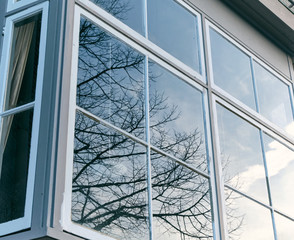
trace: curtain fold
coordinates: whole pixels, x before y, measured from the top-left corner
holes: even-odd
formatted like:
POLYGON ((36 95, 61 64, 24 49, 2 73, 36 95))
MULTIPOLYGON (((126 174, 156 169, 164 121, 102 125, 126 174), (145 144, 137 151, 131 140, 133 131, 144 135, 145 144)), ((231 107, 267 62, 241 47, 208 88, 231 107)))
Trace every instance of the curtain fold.
MULTIPOLYGON (((19 27, 15 27, 14 32, 14 40, 15 38, 14 48, 12 51, 11 60, 5 98, 5 107, 4 111, 16 107, 22 84, 28 57, 33 35, 35 22, 31 22, 19 27)), ((2 128, 0 140, 0 178, 1 180, 2 165, 5 149, 8 139, 11 127, 13 120, 13 115, 2 118, 2 128)))

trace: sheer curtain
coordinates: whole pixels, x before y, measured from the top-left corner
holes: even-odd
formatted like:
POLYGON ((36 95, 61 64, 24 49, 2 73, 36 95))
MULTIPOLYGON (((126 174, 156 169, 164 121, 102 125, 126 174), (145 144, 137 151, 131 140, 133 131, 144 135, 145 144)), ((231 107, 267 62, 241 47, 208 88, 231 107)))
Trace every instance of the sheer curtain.
MULTIPOLYGON (((5 110, 11 109, 16 107, 18 99, 22 84, 27 61, 32 39, 34 28, 35 22, 30 22, 30 23, 23 25, 19 27, 15 27, 14 32, 14 37, 15 41, 14 45, 14 49, 12 49, 12 54, 10 67, 5 99, 5 110)), ((2 126, 0 146, 0 179, 1 177, 1 173, 2 165, 5 149, 9 135, 13 119, 13 115, 3 118, 2 122, 2 126)))

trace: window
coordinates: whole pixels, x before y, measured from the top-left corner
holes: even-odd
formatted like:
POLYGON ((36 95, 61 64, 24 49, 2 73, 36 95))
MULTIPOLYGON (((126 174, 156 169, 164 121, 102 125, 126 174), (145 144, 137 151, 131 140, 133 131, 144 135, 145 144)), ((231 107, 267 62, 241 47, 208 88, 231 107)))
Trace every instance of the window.
POLYGON ((145 6, 144 8, 145 1, 143 0, 130 0, 132 1, 124 0, 117 1, 113 0, 89 0, 92 2, 102 8, 109 13, 142 35, 145 36, 145 6))
POLYGON ((291 225, 293 225, 293 212, 291 187, 289 183, 293 182, 293 169, 294 155, 293 146, 280 138, 262 126, 253 121, 247 116, 241 113, 219 98, 215 98, 216 103, 218 130, 218 153, 221 159, 222 169, 222 175, 224 179, 224 195, 227 217, 227 230, 230 239, 247 239, 251 238, 258 239, 275 239, 273 235, 277 235, 278 239, 285 239, 292 231, 291 225))
POLYGON ((141 0, 121 1, 113 0, 109 1, 93 0, 83 0, 81 1, 95 11, 106 20, 112 19, 109 24, 115 22, 122 27, 120 29, 126 30, 125 24, 132 28, 135 32, 129 29, 126 32, 129 36, 132 32, 132 37, 136 36, 147 48, 151 48, 153 52, 159 54, 171 63, 177 63, 177 66, 183 68, 193 76, 205 82, 204 63, 204 58, 202 42, 201 21, 200 15, 196 11, 180 0, 171 0, 167 1, 163 0, 141 0), (102 7, 107 13, 96 7, 102 7), (160 10, 165 8, 165 12, 160 10), (181 26, 190 26, 186 28, 181 26), (137 33, 141 35, 139 37, 137 33), (112 15, 111 17, 108 13, 112 15))
POLYGON ((38 134, 38 125, 40 109, 40 97, 42 86, 42 80, 44 49, 45 25, 47 4, 43 4, 7 18, 4 45, 9 47, 5 49, 1 62, 1 81, 1 90, 0 121, 1 121, 0 144, 0 236, 15 231, 30 227, 33 189, 34 183, 34 172, 36 157, 36 150, 38 134))
MULTIPOLYGON (((0 80, 0 239, 73 239, 106 240, 249 240, 288 240, 293 238, 294 220, 293 190, 294 174, 294 133, 293 72, 290 52, 279 48, 285 40, 269 29, 263 35, 222 1, 153 0, 4 0, 5 7, 1 8, 0 19, 5 25, 1 39, 0 80)), ((248 9, 254 5, 262 12, 268 12, 266 6, 242 2, 248 9)))
POLYGON ((220 105, 217 105, 217 110, 218 126, 220 147, 223 175, 225 183, 243 192, 251 195, 268 204, 268 198, 265 173, 263 159, 261 142, 259 129, 253 126, 246 121, 240 118, 220 105))
POLYGON ((293 216, 293 208, 290 203, 292 198, 289 182, 293 181, 293 172, 292 165, 294 160, 292 139, 294 134, 292 127, 293 123, 293 93, 291 81, 280 75, 256 57, 244 47, 208 21, 206 25, 208 44, 208 55, 212 95, 213 109, 216 130, 215 134, 217 151, 216 150, 218 171, 221 176, 221 192, 220 197, 224 205, 226 229, 225 239, 285 239, 292 234, 293 216))
POLYGON ((290 184, 293 180, 294 151, 274 138, 264 133, 263 137, 265 153, 265 157, 268 171, 270 186, 273 205, 275 206, 275 209, 287 215, 292 218, 294 218, 294 208, 292 204, 291 204, 293 197, 290 190, 291 186, 290 184))
POLYGON ((148 22, 147 20, 148 28, 148 38, 157 45, 169 53, 174 56, 197 72, 203 75, 203 70, 201 66, 204 63, 201 59, 201 36, 199 32, 199 24, 200 26, 199 16, 193 14, 186 9, 177 2, 176 1, 154 0, 147 0, 148 22))
POLYGON ((75 43, 73 68, 76 69, 72 79, 69 146, 68 158, 67 187, 64 226, 67 231, 78 233, 90 239, 150 239, 150 233, 155 239, 184 238, 188 237, 214 239, 214 214, 212 206, 211 190, 213 183, 211 179, 211 152, 209 133, 206 127, 208 120, 206 91, 202 87, 122 35, 106 24, 77 6, 75 15, 82 18, 75 28, 75 43))
POLYGON ((67 137, 66 191, 64 195, 62 225, 65 231, 90 239, 222 239, 281 239, 291 234, 293 222, 292 194, 288 183, 292 181, 293 148, 291 130, 293 120, 292 91, 292 82, 261 60, 250 50, 209 22, 200 22, 201 15, 181 1, 113 1, 79 0, 75 6, 75 16, 73 48, 72 75, 68 88, 70 92, 67 137), (206 83, 205 76, 201 35, 202 24, 206 27, 206 61, 209 72, 206 83))
POLYGON ((285 131, 290 137, 294 137, 293 124, 293 108, 292 104, 293 94, 293 88, 289 81, 288 81, 263 64, 256 58, 246 50, 230 39, 210 24, 207 25, 209 33, 210 48, 211 68, 211 74, 213 77, 213 86, 216 88, 220 87, 219 91, 225 95, 229 94, 235 98, 238 102, 245 105, 259 113, 269 121, 285 131))

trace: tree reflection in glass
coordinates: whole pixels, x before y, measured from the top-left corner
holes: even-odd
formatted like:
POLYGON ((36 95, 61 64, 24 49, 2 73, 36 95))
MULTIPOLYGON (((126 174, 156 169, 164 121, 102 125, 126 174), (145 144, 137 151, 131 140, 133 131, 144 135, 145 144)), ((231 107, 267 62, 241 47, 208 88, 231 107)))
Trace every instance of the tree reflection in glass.
POLYGON ((207 179, 169 159, 152 151, 151 155, 152 173, 152 192, 154 238, 160 240, 195 239, 213 239, 212 221, 209 182, 207 179))
POLYGON ((147 189, 146 178, 146 148, 123 136, 103 126, 81 114, 77 113, 76 117, 75 134, 74 167, 72 186, 72 220, 75 222, 120 239, 148 239, 147 210, 146 194, 147 189))
POLYGON ((90 0, 94 3, 118 19, 142 35, 144 35, 144 10, 143 5, 144 7, 144 0, 90 0))
POLYGON ((226 203, 227 223, 229 231, 229 240, 247 240, 251 239, 258 240, 275 240, 274 235, 271 214, 270 210, 255 202, 246 197, 241 195, 234 191, 228 188, 225 188, 226 199, 226 203))
POLYGON ((205 144, 202 93, 183 81, 154 62, 149 62, 149 87, 150 97, 149 101, 150 107, 149 113, 150 117, 151 144, 175 156, 180 159, 189 163, 200 170, 207 171, 207 165, 205 144))
POLYGON ((79 60, 78 67, 77 98, 76 96, 77 105, 90 112, 108 121, 116 126, 141 138, 145 137, 144 121, 145 117, 144 113, 143 76, 143 71, 144 57, 133 49, 125 44, 117 40, 94 24, 87 20, 82 18, 80 28, 79 60))
MULTIPOLYGON (((149 62, 150 88, 149 115, 151 124, 150 129, 145 129, 145 104, 143 75, 144 57, 133 49, 116 39, 87 20, 81 19, 77 93, 77 105, 84 109, 76 113, 74 163, 72 189, 72 220, 77 223, 93 229, 118 239, 149 239, 147 192, 152 190, 147 189, 146 148, 125 136, 99 124, 98 121, 89 118, 85 110, 132 134, 145 140, 145 131, 152 131, 152 143, 162 150, 172 154, 202 171, 207 171, 207 165, 202 100, 202 93, 165 70, 154 63, 149 62)), ((152 182, 154 196, 153 201, 154 208, 153 217, 155 226, 154 234, 159 238, 158 234, 162 233, 163 240, 169 237, 176 239, 213 239, 209 179, 202 177, 190 170, 153 152, 152 157, 152 182)))

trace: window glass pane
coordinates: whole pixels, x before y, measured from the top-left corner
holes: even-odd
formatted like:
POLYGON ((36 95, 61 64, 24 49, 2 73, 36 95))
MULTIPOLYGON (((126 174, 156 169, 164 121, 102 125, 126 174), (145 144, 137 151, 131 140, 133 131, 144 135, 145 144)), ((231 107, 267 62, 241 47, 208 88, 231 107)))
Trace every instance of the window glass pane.
POLYGON ((255 110, 256 108, 255 102, 251 68, 250 63, 250 58, 244 53, 214 30, 210 27, 210 37, 211 47, 212 63, 214 83, 220 87, 231 95, 245 104, 251 108, 255 110))
POLYGON ((293 125, 293 114, 291 105, 291 101, 289 87, 284 83, 260 65, 254 61, 254 71, 257 87, 258 97, 260 109, 260 113, 271 121, 287 131, 294 136, 293 125))
POLYGON ((111 130, 88 118, 80 113, 76 113, 75 132, 74 161, 72 187, 72 220, 77 223, 93 229, 118 239, 136 239, 140 240, 149 239, 148 232, 147 205, 146 162, 146 148, 138 144, 118 133, 111 130))
POLYGON ((149 101, 150 109, 149 113, 150 119, 151 143, 155 146, 189 163, 203 171, 207 171, 207 165, 205 139, 204 125, 203 110, 202 93, 160 66, 153 62, 149 62, 149 87, 150 97, 149 101))
POLYGON ((288 240, 293 238, 294 234, 294 222, 286 218, 279 214, 276 214, 274 215, 275 219, 276 228, 277 232, 278 240, 288 240))
POLYGON ((119 41, 86 19, 81 19, 80 36, 78 72, 77 93, 76 101, 78 106, 106 120, 120 128, 133 134, 143 139, 145 134, 144 123, 145 116, 144 109, 144 95, 143 91, 144 83, 143 71, 144 63, 144 56, 140 54, 125 44, 119 41))
POLYGON ((201 74, 200 52, 199 54, 200 45, 199 47, 199 41, 197 21, 197 17, 192 14, 173 0, 148 0, 148 37, 150 40, 169 53, 180 60, 187 65, 201 74))
POLYGON ((229 235, 229 239, 234 240, 247 240, 251 239, 258 240, 274 240, 273 228, 270 210, 267 209, 230 189, 226 188, 225 190, 226 196, 226 201, 227 223, 229 235))
POLYGON ((6 110, 25 104, 34 101, 35 95, 35 89, 37 73, 38 62, 39 48, 40 34, 41 20, 41 15, 38 15, 15 24, 13 36, 13 40, 10 65, 8 78, 7 89, 5 104, 5 110, 6 110))
POLYGON ((225 182, 238 190, 255 197, 267 203, 268 201, 268 197, 265 176, 265 172, 259 130, 220 105, 217 105, 217 112, 220 147, 222 165, 223 175, 225 182))
POLYGON ((276 209, 282 211, 286 214, 288 214, 294 218, 294 207, 293 203, 294 195, 293 189, 294 177, 294 152, 285 146, 274 139, 265 134, 264 135, 264 144, 267 164, 268 172, 270 179, 270 186, 273 205, 276 209))
POLYGON ((0 223, 7 222, 24 216, 27 180, 30 152, 31 132, 32 126, 33 110, 30 110, 2 118, 1 143, 0 148, 0 223))
POLYGON ((154 239, 160 240, 181 239, 213 239, 212 219, 210 197, 209 180, 186 168, 173 161, 166 158, 154 152, 151 152, 152 166, 152 185, 153 191, 152 200, 153 208, 153 221, 154 239))
POLYGON ((144 11, 143 4, 144 6, 144 0, 91 0, 91 1, 111 14, 136 31, 141 34, 144 35, 144 11))

